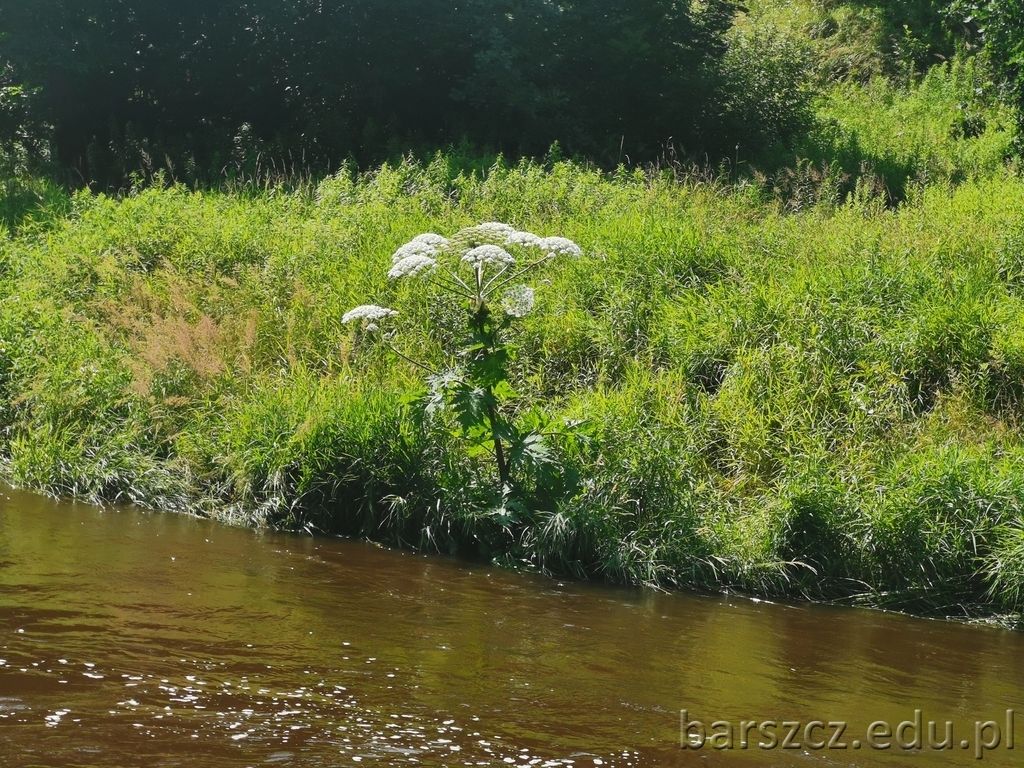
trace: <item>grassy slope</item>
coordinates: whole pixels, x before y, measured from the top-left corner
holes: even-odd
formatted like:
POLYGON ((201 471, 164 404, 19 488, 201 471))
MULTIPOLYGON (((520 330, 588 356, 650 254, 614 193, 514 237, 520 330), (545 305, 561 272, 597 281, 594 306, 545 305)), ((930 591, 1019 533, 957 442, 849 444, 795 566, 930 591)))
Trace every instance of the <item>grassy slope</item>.
POLYGON ((0 243, 0 451, 9 479, 59 493, 132 498, 166 507, 190 506, 229 518, 315 525, 409 545, 465 552, 624 582, 737 587, 763 593, 795 593, 946 612, 968 602, 1008 612, 1021 608, 1024 483, 1021 418, 1024 370, 1024 183, 1008 175, 918 191, 896 212, 869 198, 787 215, 752 187, 729 188, 623 173, 613 179, 570 164, 495 170, 484 179, 456 176, 440 160, 429 167, 388 167, 358 181, 345 174, 301 192, 236 193, 149 189, 122 200, 80 195, 70 215, 0 243), (556 266, 539 290, 539 308, 518 339, 517 390, 558 417, 587 418, 596 428, 594 443, 560 447, 586 479, 585 489, 511 531, 479 507, 475 489, 480 473, 460 447, 403 417, 402 398, 418 389, 416 373, 375 347, 361 347, 338 320, 344 309, 372 299, 401 309, 405 343, 430 357, 443 355, 450 310, 412 287, 396 289, 384 277, 392 249, 414 234, 493 219, 577 239, 586 257, 556 266))

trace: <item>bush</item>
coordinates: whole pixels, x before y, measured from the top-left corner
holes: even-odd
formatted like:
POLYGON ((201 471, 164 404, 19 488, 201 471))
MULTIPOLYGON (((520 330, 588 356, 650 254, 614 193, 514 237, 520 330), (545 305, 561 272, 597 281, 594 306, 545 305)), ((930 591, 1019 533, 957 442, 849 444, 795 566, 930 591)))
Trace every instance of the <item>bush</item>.
POLYGON ((740 30, 732 35, 723 63, 724 90, 722 123, 727 135, 741 137, 735 148, 736 154, 745 158, 753 157, 761 161, 770 156, 766 151, 773 143, 785 147, 806 133, 812 124, 812 50, 806 42, 772 27, 756 27, 749 30, 740 30))

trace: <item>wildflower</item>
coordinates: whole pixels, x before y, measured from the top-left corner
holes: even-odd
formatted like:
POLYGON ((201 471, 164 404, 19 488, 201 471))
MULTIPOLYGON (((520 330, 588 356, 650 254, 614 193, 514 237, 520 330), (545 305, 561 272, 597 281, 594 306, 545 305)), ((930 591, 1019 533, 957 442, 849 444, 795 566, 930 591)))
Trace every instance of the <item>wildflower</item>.
POLYGON ((541 240, 537 246, 547 252, 549 256, 556 255, 574 257, 578 257, 583 253, 578 245, 569 239, 562 237, 548 237, 541 240))
POLYGON ((535 293, 533 289, 524 285, 518 285, 508 289, 503 296, 501 302, 501 306, 505 313, 511 317, 522 318, 531 312, 534 306, 535 300, 535 293))
POLYGON ((388 273, 388 277, 393 280, 405 277, 412 277, 424 272, 428 272, 432 270, 436 267, 437 263, 436 259, 428 255, 414 253, 406 256, 394 264, 388 273))
POLYGON ((383 319, 397 315, 397 311, 376 305, 360 305, 350 310, 344 314, 342 321, 345 325, 354 321, 368 321, 367 330, 376 330, 376 322, 383 319))
POLYGON ((463 255, 461 260, 474 266, 478 266, 488 264, 510 265, 515 263, 515 259, 505 250, 497 245, 485 244, 471 249, 463 255))
POLYGON ((542 242, 542 238, 530 232, 522 231, 513 231, 506 236, 505 245, 516 245, 528 247, 539 247, 542 242))
POLYGON ((416 236, 410 243, 420 243, 428 245, 439 250, 447 248, 450 245, 448 239, 436 233, 429 232, 416 236))
POLYGON ((473 228, 477 233, 498 235, 499 234, 506 236, 515 229, 506 223, 491 221, 482 223, 473 228))
POLYGON ((397 249, 392 257, 392 264, 396 264, 406 258, 413 256, 425 256, 433 258, 437 256, 438 252, 438 247, 427 242, 414 239, 397 249))
POLYGON ((509 235, 515 231, 510 225, 499 222, 486 222, 462 230, 453 237, 453 241, 461 247, 470 248, 477 246, 490 244, 499 246, 505 244, 509 235))

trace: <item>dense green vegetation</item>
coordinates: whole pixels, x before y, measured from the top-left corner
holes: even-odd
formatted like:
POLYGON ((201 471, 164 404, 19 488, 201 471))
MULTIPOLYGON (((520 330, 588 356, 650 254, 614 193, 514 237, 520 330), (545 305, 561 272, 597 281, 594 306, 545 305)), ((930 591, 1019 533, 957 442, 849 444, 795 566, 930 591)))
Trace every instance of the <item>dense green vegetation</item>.
POLYGON ((366 535, 380 540, 627 583, 689 586, 828 598, 937 613, 1021 613, 1024 597, 1024 184, 1019 173, 1022 43, 1019 2, 759 0, 738 12, 731 3, 471 3, 455 18, 440 4, 416 4, 416 14, 393 3, 239 3, 207 8, 93 0, 75 7, 43 1, 0 10, 0 314, 0 474, 13 483, 98 499, 121 498, 243 522, 366 535), (495 503, 496 468, 443 419, 426 419, 422 373, 373 336, 340 323, 347 309, 373 301, 397 309, 398 351, 435 366, 459 349, 464 311, 435 291, 386 280, 392 252, 416 234, 451 231, 488 220, 577 241, 584 256, 553 263, 538 286, 536 311, 509 329, 505 420, 543 431, 558 475, 534 482, 513 514, 495 503), (50 51, 73 42, 82 53, 73 65, 50 51), (94 188, 67 191, 69 173, 94 188))
POLYGON ((1019 609, 1024 454, 1019 423, 1024 385, 1024 183, 1009 176, 920 189, 897 211, 871 196, 788 214, 761 191, 627 172, 611 177, 568 163, 496 167, 483 177, 452 174, 441 157, 434 164, 390 166, 358 179, 348 172, 296 191, 193 192, 180 187, 145 189, 122 200, 79 194, 69 216, 29 226, 2 246, 3 471, 15 482, 68 493, 206 510, 225 517, 359 533, 407 545, 458 551, 626 582, 713 586, 836 597, 951 612, 962 602, 1019 609), (513 524, 488 512, 489 463, 473 459, 448 431, 418 425, 408 398, 421 391, 420 372, 340 323, 341 314, 370 297, 398 310, 403 350, 436 362, 455 341, 444 329, 462 321, 436 294, 387 282, 390 252, 413 235, 493 219, 507 220, 541 233, 564 232, 582 244, 584 257, 552 265, 534 313, 517 332, 512 376, 523 407, 540 403, 552 420, 582 420, 586 434, 553 442, 563 461, 584 479, 576 493, 548 499, 513 524))

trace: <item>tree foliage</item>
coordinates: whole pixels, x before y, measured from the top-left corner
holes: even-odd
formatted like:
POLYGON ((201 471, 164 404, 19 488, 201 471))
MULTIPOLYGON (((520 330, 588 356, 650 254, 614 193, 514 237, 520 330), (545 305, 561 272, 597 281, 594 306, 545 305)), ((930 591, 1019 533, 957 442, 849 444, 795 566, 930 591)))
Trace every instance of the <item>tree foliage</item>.
POLYGON ((992 62, 1001 76, 1011 99, 1024 115, 1024 0, 961 0, 953 4, 952 11, 966 23, 975 25, 978 36, 988 52, 992 62))
POLYGON ((734 9, 733 0, 710 0, 697 4, 676 1, 546 0, 233 0, 227 2, 136 0, 0 0, 0 59, 13 65, 25 83, 40 90, 39 114, 54 126, 59 161, 89 176, 116 176, 143 161, 159 163, 165 154, 210 169, 228 164, 238 144, 260 149, 268 156, 298 160, 378 157, 396 149, 469 140, 475 145, 511 153, 540 153, 557 140, 569 151, 615 161, 621 156, 653 157, 670 141, 694 156, 729 144, 710 126, 720 85, 720 65, 734 9))

